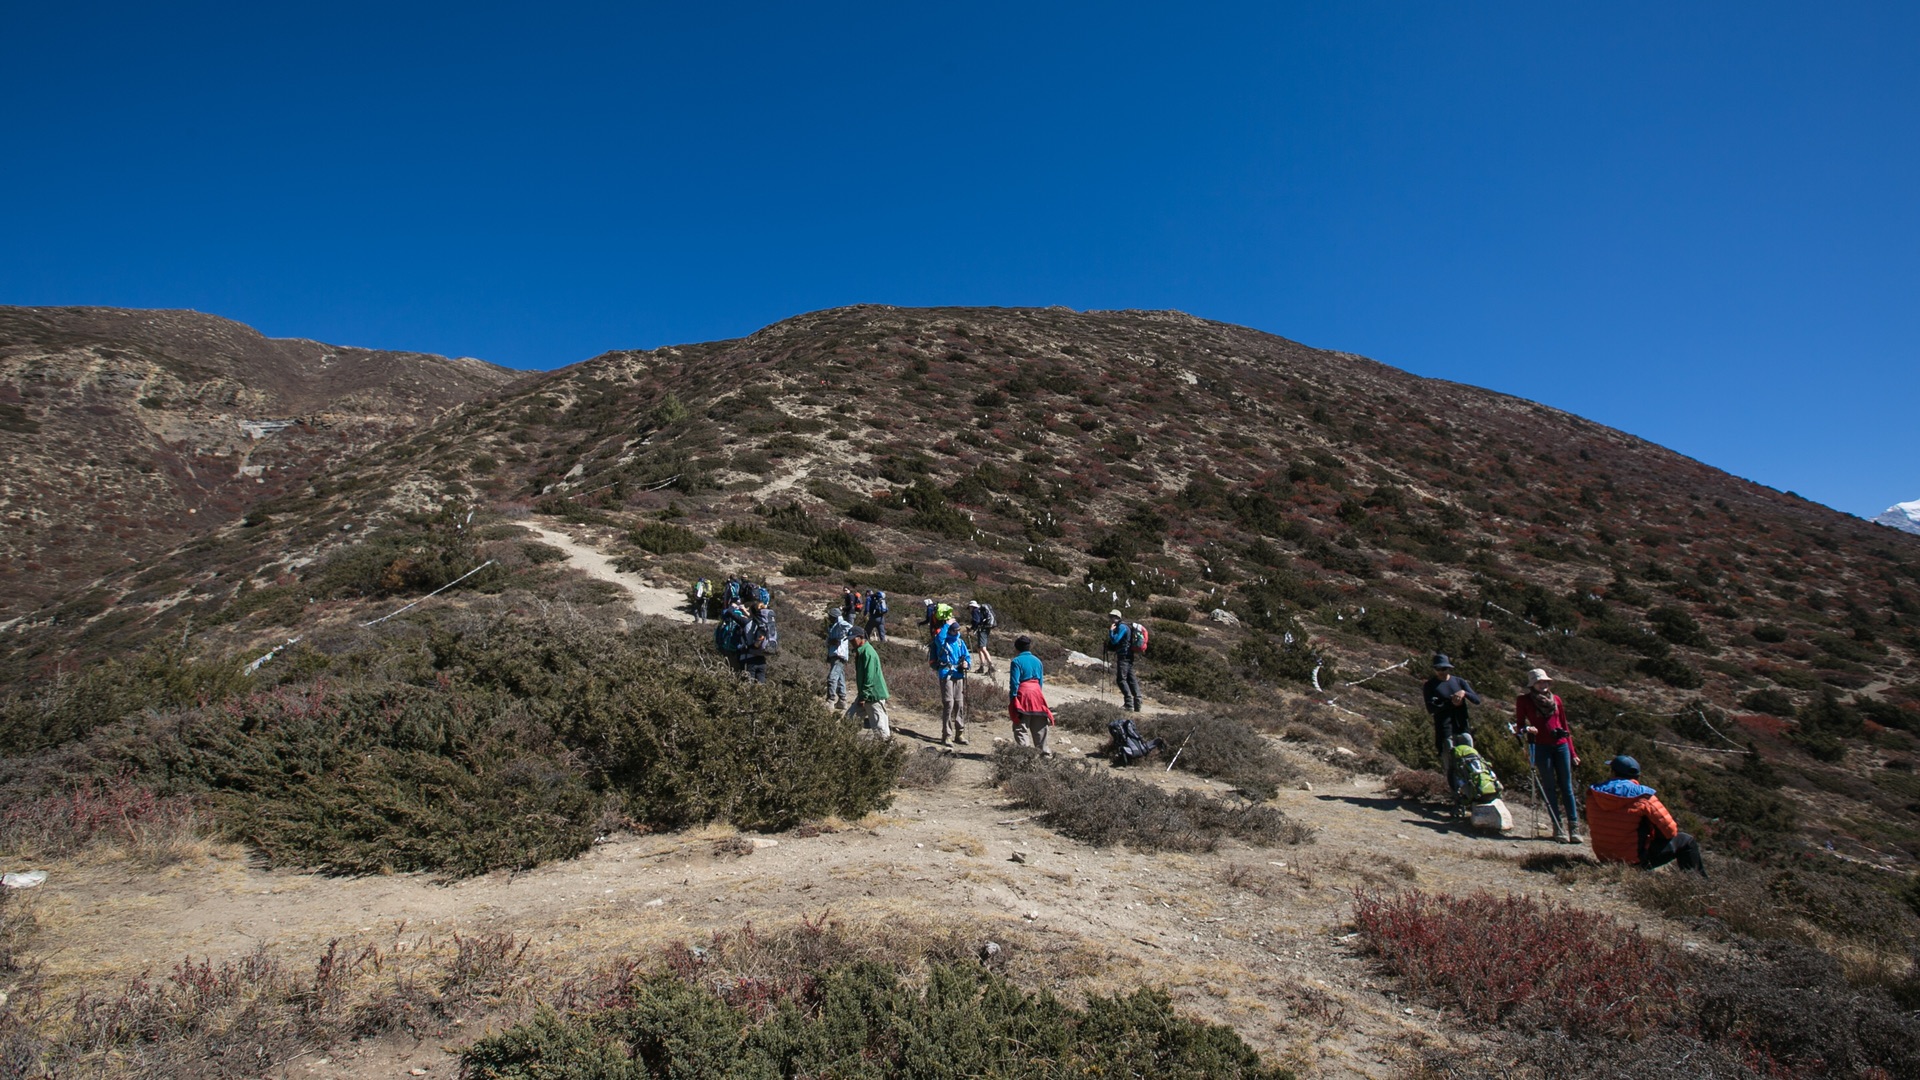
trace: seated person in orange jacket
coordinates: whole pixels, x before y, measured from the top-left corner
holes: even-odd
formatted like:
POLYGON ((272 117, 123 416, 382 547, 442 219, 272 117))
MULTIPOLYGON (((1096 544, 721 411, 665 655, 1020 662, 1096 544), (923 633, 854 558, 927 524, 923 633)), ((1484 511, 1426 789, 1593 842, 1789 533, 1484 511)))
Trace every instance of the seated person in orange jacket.
POLYGON ((1672 862, 1706 876, 1702 855, 1696 839, 1682 831, 1651 788, 1637 782, 1640 770, 1636 760, 1622 754, 1610 762, 1613 779, 1591 788, 1586 798, 1586 815, 1593 852, 1600 861, 1628 862, 1649 870, 1672 862))

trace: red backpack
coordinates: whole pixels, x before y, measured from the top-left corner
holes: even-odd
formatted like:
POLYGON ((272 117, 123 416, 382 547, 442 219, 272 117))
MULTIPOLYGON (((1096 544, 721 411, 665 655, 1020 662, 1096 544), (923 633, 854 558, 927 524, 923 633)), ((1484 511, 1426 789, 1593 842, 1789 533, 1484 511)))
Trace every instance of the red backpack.
POLYGON ((1130 624, 1131 631, 1129 644, 1133 651, 1143 655, 1148 649, 1150 642, 1150 629, 1140 622, 1134 622, 1130 624))

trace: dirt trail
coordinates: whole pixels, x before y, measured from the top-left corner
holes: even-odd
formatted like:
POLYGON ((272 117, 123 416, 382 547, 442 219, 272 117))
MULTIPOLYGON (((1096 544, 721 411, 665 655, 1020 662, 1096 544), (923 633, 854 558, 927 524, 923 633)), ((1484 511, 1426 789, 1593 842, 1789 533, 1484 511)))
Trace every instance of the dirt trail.
MULTIPOLYGON (((1413 883, 1428 889, 1568 893, 1552 876, 1521 872, 1515 855, 1563 850, 1545 842, 1481 837, 1383 795, 1380 782, 1297 754, 1303 781, 1274 800, 1279 809, 1318 828, 1314 844, 1258 850, 1235 845, 1206 854, 1146 854, 1081 845, 1036 825, 989 784, 992 743, 1010 736, 996 679, 978 679, 973 743, 953 755, 955 771, 938 790, 900 791, 890 811, 816 837, 789 834, 744 858, 716 851, 723 828, 668 835, 612 837, 570 861, 447 884, 419 874, 344 878, 258 869, 238 849, 155 874, 112 863, 59 865, 33 898, 53 950, 46 970, 60 980, 110 984, 145 970, 162 974, 183 956, 232 958, 264 945, 305 964, 333 937, 404 943, 482 928, 511 931, 559 961, 578 965, 751 922, 766 926, 828 911, 845 920, 892 919, 1020 929, 1042 948, 1081 958, 1079 989, 1111 992, 1145 983, 1163 985, 1187 1010, 1235 1025, 1251 1041, 1312 1076, 1385 1078, 1405 1067, 1410 1051, 1455 1037, 1430 1009, 1397 999, 1354 949, 1344 926, 1356 889, 1413 883)), ((399 1062, 449 1076, 453 1059, 439 1046, 387 1043, 296 1064, 292 1076, 403 1075, 399 1062)), ((678 595, 622 575, 598 551, 556 530, 529 526, 584 571, 628 588, 639 611, 681 619, 678 595)), ((938 718, 904 706, 895 710, 896 730, 910 752, 937 752, 938 718)), ((1225 791, 1222 785, 1150 765, 1130 774, 1154 783, 1225 791)), ((1112 687, 1050 686, 1053 701, 1118 701, 1112 687)), ((1635 917, 1600 886, 1581 885, 1579 903, 1635 917)), ((1100 741, 1061 730, 1060 743, 1069 757, 1094 751, 1100 741)))
POLYGON ((624 573, 615 568, 611 558, 590 545, 556 529, 525 521, 517 523, 543 541, 565 551, 572 566, 597 579, 619 585, 632 596, 634 609, 641 614, 673 619, 687 619, 686 596, 675 590, 648 585, 638 574, 624 573))

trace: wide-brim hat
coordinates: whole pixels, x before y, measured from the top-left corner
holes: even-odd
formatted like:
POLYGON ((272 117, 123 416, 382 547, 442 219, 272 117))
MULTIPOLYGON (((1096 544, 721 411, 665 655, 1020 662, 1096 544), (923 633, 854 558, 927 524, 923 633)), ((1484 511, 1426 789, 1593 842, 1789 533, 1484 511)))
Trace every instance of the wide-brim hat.
POLYGON ((1550 675, 1543 669, 1536 668, 1528 671, 1526 677, 1526 682, 1529 687, 1535 686, 1542 682, 1550 683, 1554 681, 1550 675))
POLYGON ((1120 610, 1116 609, 1109 612, 1109 617, 1118 619, 1123 617, 1123 614, 1120 610))
POLYGON ((1431 666, 1437 669, 1451 670, 1454 666, 1446 654, 1436 654, 1433 658, 1431 666))

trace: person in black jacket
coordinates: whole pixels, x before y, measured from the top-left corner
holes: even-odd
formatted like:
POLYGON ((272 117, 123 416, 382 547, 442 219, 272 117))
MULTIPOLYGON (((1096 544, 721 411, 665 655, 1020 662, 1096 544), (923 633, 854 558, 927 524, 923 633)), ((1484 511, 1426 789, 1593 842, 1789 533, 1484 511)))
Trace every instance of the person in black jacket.
POLYGON ((1451 784, 1451 761, 1455 735, 1471 735, 1468 705, 1481 705, 1481 698, 1468 681, 1455 675, 1449 656, 1438 654, 1433 657, 1431 676, 1424 682, 1422 689, 1423 704, 1433 721, 1436 747, 1442 769, 1451 784))

